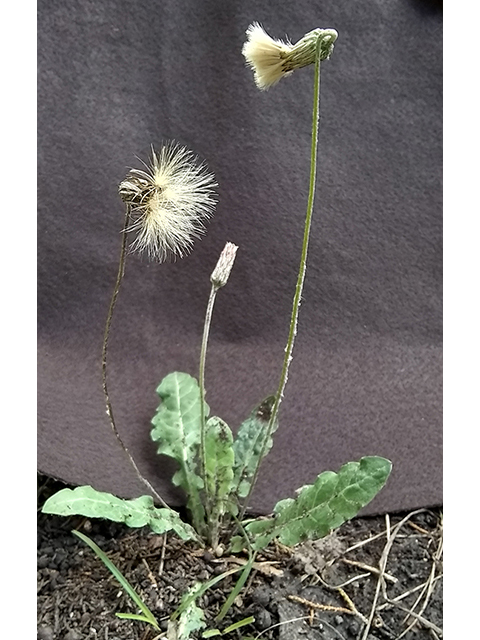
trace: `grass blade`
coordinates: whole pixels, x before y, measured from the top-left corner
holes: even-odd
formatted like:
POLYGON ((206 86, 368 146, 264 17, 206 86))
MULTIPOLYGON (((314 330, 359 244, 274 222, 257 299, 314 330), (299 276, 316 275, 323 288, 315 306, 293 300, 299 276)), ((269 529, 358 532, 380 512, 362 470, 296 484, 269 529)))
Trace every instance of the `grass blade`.
MULTIPOLYGON (((144 620, 150 624, 159 631, 158 623, 151 612, 134 589, 120 571, 110 560, 104 552, 88 537, 79 531, 73 530, 72 533, 82 540, 86 544, 87 544, 113 575, 117 580, 125 591, 143 613, 145 617, 144 620)), ((123 618, 126 614, 116 614, 123 618)), ((142 619, 142 615, 138 618, 133 619, 142 619)))

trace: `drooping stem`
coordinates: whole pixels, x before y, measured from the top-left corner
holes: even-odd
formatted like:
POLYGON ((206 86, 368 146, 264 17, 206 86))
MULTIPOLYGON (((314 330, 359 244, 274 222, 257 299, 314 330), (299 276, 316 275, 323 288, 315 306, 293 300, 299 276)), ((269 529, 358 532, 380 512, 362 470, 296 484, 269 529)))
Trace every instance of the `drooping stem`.
MULTIPOLYGON (((266 452, 266 448, 277 418, 288 377, 288 371, 292 358, 292 354, 297 328, 299 310, 306 270, 306 264, 313 209, 315 189, 317 162, 319 115, 321 45, 323 38, 318 38, 315 62, 315 72, 313 96, 311 151, 309 190, 300 263, 292 308, 290 326, 279 384, 270 418, 265 434, 261 451, 248 493, 239 516, 239 521, 243 518, 258 477, 260 466, 266 452)), ((331 39, 331 34, 324 34, 331 39)))
POLYGON ((123 441, 117 429, 108 390, 107 379, 107 365, 108 343, 112 319, 119 292, 120 286, 122 282, 125 270, 126 253, 127 245, 127 230, 130 218, 130 205, 127 203, 124 226, 122 233, 122 241, 118 272, 116 281, 111 299, 107 316, 102 348, 102 383, 106 406, 106 412, 108 416, 113 433, 127 456, 137 475, 137 476, 159 502, 166 508, 170 508, 147 479, 142 476, 132 456, 123 441))
POLYGON ((205 399, 205 368, 207 348, 211 322, 215 300, 219 287, 212 283, 212 285, 206 311, 204 325, 200 356, 199 375, 200 399, 201 399, 200 414, 200 455, 202 474, 206 496, 205 505, 207 512, 207 517, 209 516, 210 508, 210 497, 208 493, 206 466, 206 455, 205 444, 206 434, 205 399))

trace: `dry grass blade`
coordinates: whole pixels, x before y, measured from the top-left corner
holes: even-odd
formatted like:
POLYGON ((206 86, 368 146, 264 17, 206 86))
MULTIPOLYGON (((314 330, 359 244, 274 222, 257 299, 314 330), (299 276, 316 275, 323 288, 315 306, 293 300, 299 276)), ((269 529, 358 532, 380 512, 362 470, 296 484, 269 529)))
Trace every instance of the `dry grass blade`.
POLYGON ((377 604, 381 589, 386 590, 384 576, 389 554, 395 539, 401 529, 413 516, 426 511, 426 509, 419 509, 410 513, 402 519, 399 523, 394 526, 393 530, 390 529, 390 523, 388 515, 386 517, 387 540, 379 562, 379 574, 374 597, 369 617, 366 625, 363 631, 362 640, 367 640, 375 615, 377 608, 377 604))
POLYGON ((402 638, 420 621, 423 625, 433 629, 437 633, 442 634, 442 631, 435 625, 426 620, 422 615, 427 607, 433 592, 435 581, 437 564, 439 563, 443 553, 443 529, 441 529, 438 545, 433 557, 432 565, 429 576, 420 594, 417 598, 412 606, 408 611, 408 615, 405 617, 404 622, 408 622, 409 618, 413 618, 413 620, 408 626, 395 640, 399 640, 402 638), (414 611, 420 603, 425 593, 424 601, 418 613, 414 611))
MULTIPOLYGON (((379 569, 358 561, 350 560, 346 558, 341 558, 342 562, 352 565, 369 572, 378 575, 379 573, 379 569)), ((398 582, 398 579, 391 575, 386 572, 383 577, 386 580, 394 584, 398 582)))

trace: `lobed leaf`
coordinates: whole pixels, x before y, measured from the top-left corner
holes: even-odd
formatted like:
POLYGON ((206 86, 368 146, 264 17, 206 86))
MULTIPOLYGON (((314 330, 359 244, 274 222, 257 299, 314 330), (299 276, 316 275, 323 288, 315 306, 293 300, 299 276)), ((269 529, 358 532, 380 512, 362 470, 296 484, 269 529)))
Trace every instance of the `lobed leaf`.
POLYGON ((131 500, 121 499, 109 493, 97 491, 88 485, 76 488, 72 490, 67 488, 61 490, 49 498, 42 507, 42 512, 63 516, 79 515, 107 519, 117 522, 122 522, 133 528, 148 526, 156 533, 161 534, 173 530, 183 541, 196 538, 193 528, 181 520, 177 512, 166 508, 155 508, 152 496, 144 496, 131 500))
POLYGON ((205 628, 206 624, 203 610, 197 606, 195 600, 200 595, 202 588, 202 584, 197 581, 182 597, 181 602, 182 610, 178 619, 170 619, 168 624, 167 635, 168 640, 190 640, 190 634, 205 628))
MULTIPOLYGON (((200 497, 199 490, 203 488, 203 480, 197 473, 197 457, 201 436, 201 409, 200 390, 196 379, 188 374, 179 372, 173 372, 165 377, 156 390, 162 401, 152 421, 151 439, 158 444, 157 453, 173 457, 179 464, 181 468, 173 475, 172 482, 186 491, 188 498, 187 506, 191 510, 196 526, 203 522, 204 512, 200 497)), ((209 406, 204 403, 206 417, 209 413, 209 406)))
POLYGON ((218 417, 212 417, 206 422, 205 444, 206 484, 207 494, 212 501, 212 515, 216 520, 226 512, 226 502, 231 491, 234 473, 233 469, 234 457, 232 432, 226 423, 218 417))
MULTIPOLYGON (((235 459, 234 466, 234 480, 233 491, 240 498, 244 498, 248 495, 253 477, 260 460, 260 456, 264 442, 266 430, 268 425, 275 400, 275 396, 269 396, 258 405, 240 427, 233 445, 235 459)), ((273 439, 269 437, 265 450, 265 456, 273 446, 273 439)), ((278 421, 276 420, 272 433, 278 428, 278 421)))
MULTIPOLYGON (((245 530, 252 539, 252 545, 255 550, 263 548, 273 539, 277 538, 285 545, 292 546, 307 539, 318 539, 327 535, 346 521, 352 518, 375 497, 384 485, 391 471, 391 461, 380 457, 372 456, 363 458, 358 462, 346 463, 337 473, 327 471, 320 474, 314 484, 305 486, 299 489, 297 498, 282 500, 275 505, 273 518, 255 520, 245 525, 245 530)), ((234 540, 234 544, 237 549, 240 541, 234 540)))

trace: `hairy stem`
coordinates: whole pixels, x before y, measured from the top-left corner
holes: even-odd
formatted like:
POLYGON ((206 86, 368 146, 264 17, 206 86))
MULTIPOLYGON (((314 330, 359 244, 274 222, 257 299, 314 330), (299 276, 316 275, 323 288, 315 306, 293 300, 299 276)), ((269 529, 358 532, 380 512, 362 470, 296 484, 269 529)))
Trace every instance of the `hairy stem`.
POLYGON ((114 418, 113 411, 108 391, 107 378, 107 365, 108 343, 112 319, 121 283, 124 275, 125 267, 127 243, 127 230, 131 211, 130 206, 127 203, 124 226, 122 233, 122 241, 118 272, 114 290, 111 299, 107 316, 102 349, 102 380, 106 406, 106 412, 109 418, 110 424, 114 434, 117 440, 126 454, 138 477, 156 499, 160 503, 166 508, 170 508, 163 499, 156 491, 147 479, 143 477, 128 449, 124 443, 117 429, 114 418))
POLYGON ((202 477, 204 482, 205 494, 205 505, 207 516, 207 521, 210 521, 211 507, 211 496, 208 495, 206 465, 205 440, 206 425, 205 412, 205 367, 207 348, 211 322, 216 295, 218 291, 218 287, 214 284, 212 284, 205 317, 200 357, 199 374, 200 402, 200 423, 201 427, 200 438, 200 456, 202 473, 202 477))
POLYGON ((313 98, 310 177, 309 182, 309 190, 300 265, 293 302, 289 332, 285 351, 285 355, 278 388, 258 461, 252 480, 249 492, 245 500, 238 520, 243 518, 258 477, 260 466, 266 452, 267 443, 271 434, 278 415, 280 404, 283 398, 284 392, 288 377, 288 372, 291 361, 295 338, 297 330, 298 316, 306 270, 306 263, 314 201, 317 161, 319 113, 320 81, 320 62, 322 37, 318 39, 315 62, 315 73, 313 98))

